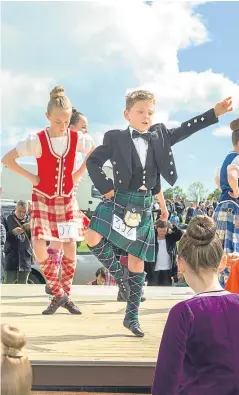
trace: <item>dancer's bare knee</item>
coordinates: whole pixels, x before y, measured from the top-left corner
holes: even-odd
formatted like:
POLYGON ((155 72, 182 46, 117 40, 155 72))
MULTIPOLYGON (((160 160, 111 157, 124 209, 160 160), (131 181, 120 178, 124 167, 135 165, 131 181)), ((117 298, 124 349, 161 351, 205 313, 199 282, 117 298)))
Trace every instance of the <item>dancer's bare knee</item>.
POLYGON ((76 243, 74 242, 64 242, 63 245, 63 249, 65 257, 69 258, 67 259, 75 260, 76 250, 76 243))
POLYGON ((99 243, 100 243, 103 237, 97 232, 91 229, 88 229, 86 232, 85 236, 85 240, 88 246, 93 247, 99 243))
POLYGON ((40 262, 44 262, 47 258, 48 260, 48 254, 46 245, 46 241, 41 239, 39 240, 33 240, 33 247, 36 257, 39 263, 40 262))
POLYGON ((128 265, 129 271, 133 272, 134 273, 140 273, 144 272, 144 261, 141 259, 130 254, 128 254, 128 265))

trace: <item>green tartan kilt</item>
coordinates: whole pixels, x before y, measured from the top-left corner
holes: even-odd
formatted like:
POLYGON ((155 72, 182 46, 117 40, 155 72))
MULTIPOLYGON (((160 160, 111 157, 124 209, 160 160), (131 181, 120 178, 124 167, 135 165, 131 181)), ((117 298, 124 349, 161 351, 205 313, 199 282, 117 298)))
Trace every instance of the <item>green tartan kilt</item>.
POLYGON ((115 196, 111 199, 102 201, 97 207, 91 219, 89 227, 90 229, 94 230, 103 236, 115 246, 115 251, 123 250, 123 251, 139 258, 145 261, 152 262, 155 260, 155 237, 152 210, 152 196, 151 192, 145 191, 134 191, 136 192, 129 191, 122 193, 116 191, 115 196), (125 212, 125 207, 130 203, 136 206, 141 206, 143 210, 141 217, 141 221, 139 225, 136 229, 136 240, 133 241, 120 234, 112 228, 113 216, 114 214, 123 220, 125 212))

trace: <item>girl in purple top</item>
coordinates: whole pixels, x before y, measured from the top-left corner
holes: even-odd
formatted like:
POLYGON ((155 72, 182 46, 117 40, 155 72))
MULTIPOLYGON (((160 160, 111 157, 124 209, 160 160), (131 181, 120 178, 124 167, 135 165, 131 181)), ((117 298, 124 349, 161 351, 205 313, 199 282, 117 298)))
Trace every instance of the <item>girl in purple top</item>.
POLYGON ((207 216, 201 215, 191 219, 187 231, 182 238, 179 245, 178 260, 179 269, 183 274, 190 287, 197 293, 190 299, 180 302, 171 309, 164 331, 159 351, 152 391, 152 395, 239 395, 239 295, 227 292, 219 285, 217 272, 223 253, 221 242, 216 233, 216 226, 213 220, 207 216))

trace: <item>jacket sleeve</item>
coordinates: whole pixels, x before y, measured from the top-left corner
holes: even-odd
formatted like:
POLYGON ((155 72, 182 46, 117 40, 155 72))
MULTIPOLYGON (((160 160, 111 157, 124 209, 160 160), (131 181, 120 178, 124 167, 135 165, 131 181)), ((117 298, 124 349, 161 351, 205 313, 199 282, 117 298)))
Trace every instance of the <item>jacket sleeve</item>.
POLYGON ((99 191, 103 195, 115 188, 114 187, 113 179, 108 178, 103 170, 103 166, 106 161, 111 159, 111 155, 112 153, 110 141, 110 135, 108 131, 104 136, 103 144, 97 147, 92 153, 87 160, 86 164, 89 175, 94 185, 99 191))
POLYGON ((157 195, 161 190, 161 180, 160 175, 158 172, 156 184, 154 188, 152 190, 152 195, 157 195))
POLYGON ((189 137, 193 134, 200 130, 205 128, 218 122, 218 118, 216 117, 214 109, 210 109, 210 110, 185 122, 181 124, 181 126, 180 127, 171 129, 167 129, 164 124, 163 127, 165 128, 169 138, 170 144, 172 146, 177 143, 189 137))
POLYGON ((175 242, 175 243, 179 241, 181 238, 183 234, 183 233, 177 226, 173 226, 172 228, 172 232, 173 233, 169 234, 171 241, 171 242, 175 242))

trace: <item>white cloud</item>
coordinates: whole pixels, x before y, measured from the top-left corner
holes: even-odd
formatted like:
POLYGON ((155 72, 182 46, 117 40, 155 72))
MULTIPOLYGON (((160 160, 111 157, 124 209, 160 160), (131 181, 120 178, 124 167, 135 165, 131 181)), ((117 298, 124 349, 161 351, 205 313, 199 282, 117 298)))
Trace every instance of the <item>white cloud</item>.
MULTIPOLYGON (((44 7, 49 6, 49 12, 57 13, 57 19, 53 18, 49 28, 57 35, 58 30, 62 35, 62 27, 66 20, 71 21, 71 28, 66 30, 64 35, 72 52, 72 58, 79 72, 89 70, 89 78, 82 81, 75 80, 74 73, 71 69, 59 71, 61 62, 56 66, 59 84, 60 79, 59 75, 65 75, 69 72, 69 84, 86 84, 92 96, 100 95, 104 101, 104 88, 111 87, 112 80, 119 80, 118 87, 116 83, 110 104, 114 106, 113 98, 118 92, 122 96, 122 88, 120 84, 121 73, 128 73, 131 77, 128 89, 143 88, 152 90, 155 94, 157 99, 157 111, 154 121, 166 123, 168 127, 174 127, 180 124, 176 121, 171 119, 171 112, 185 111, 193 113, 206 110, 215 105, 218 101, 232 94, 234 101, 234 105, 239 107, 239 86, 223 75, 209 70, 198 73, 193 71, 180 72, 178 64, 178 51, 183 48, 202 44, 210 39, 210 35, 201 16, 197 12, 196 5, 206 1, 187 2, 176 2, 154 1, 152 7, 146 6, 143 2, 135 1, 120 2, 112 1, 97 1, 99 2, 55 3, 44 3, 44 7), (102 78, 102 91, 95 91, 90 79, 90 69, 98 73, 103 65, 108 74, 102 78)), ((23 112, 32 112, 36 109, 42 109, 43 116, 49 96, 49 92, 55 83, 51 65, 49 78, 43 76, 38 69, 38 74, 19 74, 6 70, 2 72, 2 112, 6 129, 11 131, 8 141, 13 142, 14 138, 14 128, 19 127, 19 120, 23 112)), ((89 117, 90 129, 97 143, 101 143, 104 132, 110 129, 119 128, 121 125, 108 125, 103 123, 92 124, 89 117)), ((9 26, 5 31, 5 41, 9 38, 12 44, 20 45, 16 36, 28 27, 22 24, 19 31, 9 26)), ((37 28, 35 34, 41 34, 42 39, 46 46, 44 56, 50 49, 47 44, 52 45, 47 26, 43 29, 37 28)), ((48 62, 44 62, 44 75, 47 75, 48 62)), ((32 38, 27 31, 28 35, 23 35, 25 41, 32 38)), ((26 128, 32 128, 29 124, 26 119, 26 128)), ((107 103, 109 113, 112 110, 107 103)), ((49 62, 56 61, 49 58, 49 62)), ((39 36, 34 36, 35 41, 39 36)))
POLYGON ((232 132, 229 126, 224 125, 220 127, 215 129, 215 131, 214 129, 212 133, 214 136, 221 137, 227 137, 232 135, 232 132))
POLYGON ((49 94, 50 90, 54 84, 54 80, 50 77, 48 78, 40 76, 29 76, 25 74, 14 74, 8 70, 2 70, 1 75, 2 105, 3 124, 13 125, 18 123, 18 119, 23 111, 29 110, 33 111, 37 108, 42 108, 44 112, 46 111, 46 106, 49 100, 49 94))

